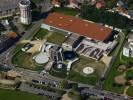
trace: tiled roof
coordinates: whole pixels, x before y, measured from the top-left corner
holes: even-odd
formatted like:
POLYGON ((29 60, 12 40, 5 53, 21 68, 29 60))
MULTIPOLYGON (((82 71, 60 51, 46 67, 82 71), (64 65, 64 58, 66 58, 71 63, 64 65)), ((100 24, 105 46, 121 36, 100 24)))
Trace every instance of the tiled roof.
POLYGON ((74 16, 69 16, 57 13, 51 13, 44 21, 45 24, 55 27, 66 30, 72 32, 77 33, 83 36, 84 36, 94 39, 102 41, 106 40, 110 35, 112 33, 112 29, 104 27, 104 26, 94 23, 86 21, 87 20, 81 20, 83 19, 72 17, 74 16))

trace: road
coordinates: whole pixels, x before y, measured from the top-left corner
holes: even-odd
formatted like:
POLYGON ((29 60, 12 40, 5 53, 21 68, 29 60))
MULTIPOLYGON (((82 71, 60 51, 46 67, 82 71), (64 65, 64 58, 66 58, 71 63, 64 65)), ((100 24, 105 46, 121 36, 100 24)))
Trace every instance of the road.
MULTIPOLYGON (((50 85, 52 87, 56 87, 57 89, 60 82, 62 79, 54 77, 48 74, 41 75, 41 74, 35 71, 28 70, 20 68, 16 68, 13 70, 17 71, 22 74, 27 81, 32 80, 36 80, 39 82, 36 82, 42 84, 42 82, 46 85, 50 85)), ((132 100, 133 99, 129 99, 130 98, 132 97, 128 97, 128 99, 127 99, 126 99, 126 95, 125 97, 124 95, 111 92, 103 90, 97 89, 93 86, 85 84, 79 83, 78 84, 79 88, 81 87, 85 87, 85 88, 81 90, 81 94, 89 94, 98 96, 102 97, 106 97, 111 99, 114 100, 132 100)), ((77 83, 73 81, 70 81, 68 80, 69 83, 77 83)))
POLYGON ((52 100, 56 100, 53 98, 58 98, 62 96, 63 95, 52 91, 48 91, 48 90, 42 88, 38 88, 34 86, 32 86, 28 84, 22 83, 20 87, 18 88, 22 91, 28 92, 31 93, 35 94, 39 95, 37 94, 44 95, 50 97, 52 97, 52 100))
POLYGON ((103 98, 105 97, 110 99, 113 100, 130 100, 132 100, 128 98, 128 99, 127 98, 126 96, 125 98, 125 96, 114 93, 108 91, 104 91, 103 89, 103 91, 92 88, 86 88, 82 90, 81 91, 81 96, 83 94, 87 94, 85 95, 89 94, 95 96, 99 96, 103 98))
MULTIPOLYGON (((11 61, 13 54, 14 56, 13 51, 15 47, 15 45, 12 46, 8 49, 2 53, 0 55, 0 65, 5 67, 6 68, 14 68, 14 67, 11 62, 11 61)), ((33 25, 29 30, 25 31, 25 33, 20 40, 23 40, 33 36, 36 30, 37 31, 40 27, 40 26, 43 21, 44 20, 40 20, 34 23, 33 24, 33 25)))

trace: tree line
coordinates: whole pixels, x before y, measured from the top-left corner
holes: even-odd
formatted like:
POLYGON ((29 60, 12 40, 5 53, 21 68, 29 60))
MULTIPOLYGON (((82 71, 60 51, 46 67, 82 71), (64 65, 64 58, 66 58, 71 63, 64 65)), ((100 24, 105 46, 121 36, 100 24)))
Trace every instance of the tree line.
POLYGON ((116 27, 116 28, 125 29, 130 28, 130 30, 133 25, 133 20, 129 19, 126 17, 119 14, 115 12, 115 13, 107 11, 104 9, 98 9, 93 6, 86 5, 82 5, 81 8, 80 12, 80 16, 84 19, 90 20, 98 23, 101 23, 116 27))

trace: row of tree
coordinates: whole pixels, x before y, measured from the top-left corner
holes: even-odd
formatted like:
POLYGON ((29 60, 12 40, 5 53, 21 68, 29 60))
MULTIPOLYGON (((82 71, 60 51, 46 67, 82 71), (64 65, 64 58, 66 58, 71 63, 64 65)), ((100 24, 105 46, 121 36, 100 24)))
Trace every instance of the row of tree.
POLYGON ((129 28, 131 29, 131 27, 133 24, 133 20, 128 19, 128 18, 118 14, 118 13, 109 12, 104 9, 98 9, 93 6, 86 5, 82 5, 81 7, 81 11, 80 14, 81 12, 81 17, 85 19, 93 21, 99 23, 103 23, 111 26, 115 26, 114 27, 122 29, 129 28))

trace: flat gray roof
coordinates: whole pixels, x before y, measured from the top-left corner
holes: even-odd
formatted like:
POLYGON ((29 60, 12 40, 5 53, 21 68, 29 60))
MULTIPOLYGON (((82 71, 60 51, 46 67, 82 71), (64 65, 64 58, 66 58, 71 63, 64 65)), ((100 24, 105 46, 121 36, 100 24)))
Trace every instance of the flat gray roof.
POLYGON ((18 7, 18 3, 22 0, 0 0, 0 11, 3 11, 16 8, 18 7))
POLYGON ((132 39, 133 41, 133 33, 131 33, 128 35, 128 39, 132 39))

